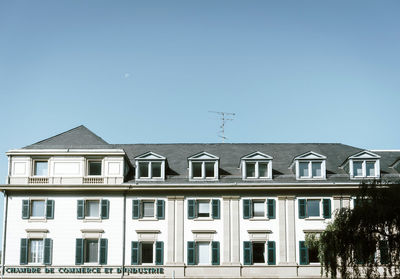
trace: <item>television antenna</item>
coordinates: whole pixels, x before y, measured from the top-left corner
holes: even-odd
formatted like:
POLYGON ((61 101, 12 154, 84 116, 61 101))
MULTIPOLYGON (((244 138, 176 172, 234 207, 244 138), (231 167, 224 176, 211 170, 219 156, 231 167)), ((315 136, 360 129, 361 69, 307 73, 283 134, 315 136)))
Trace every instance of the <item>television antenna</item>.
POLYGON ((224 143, 227 138, 225 135, 225 125, 227 121, 231 121, 235 120, 233 118, 235 115, 235 113, 226 112, 216 111, 209 111, 210 113, 214 113, 220 115, 222 123, 221 122, 220 129, 221 129, 218 136, 221 138, 222 138, 222 143, 224 143))

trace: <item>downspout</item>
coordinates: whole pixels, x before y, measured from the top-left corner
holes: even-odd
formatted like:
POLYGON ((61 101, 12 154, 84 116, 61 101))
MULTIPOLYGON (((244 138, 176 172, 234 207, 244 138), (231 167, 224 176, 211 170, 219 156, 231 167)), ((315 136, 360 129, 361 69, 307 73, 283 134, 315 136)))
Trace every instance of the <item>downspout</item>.
POLYGON ((125 268, 125 255, 126 237, 126 192, 125 190, 123 197, 123 244, 122 251, 123 249, 122 258, 122 273, 121 278, 125 277, 124 276, 125 268))
POLYGON ((8 209, 8 196, 5 190, 3 190, 4 199, 3 218, 3 235, 2 239, 3 243, 2 248, 2 254, 1 263, 2 265, 1 278, 4 278, 5 266, 4 267, 5 262, 5 258, 6 240, 6 234, 7 228, 6 230, 7 225, 8 209))

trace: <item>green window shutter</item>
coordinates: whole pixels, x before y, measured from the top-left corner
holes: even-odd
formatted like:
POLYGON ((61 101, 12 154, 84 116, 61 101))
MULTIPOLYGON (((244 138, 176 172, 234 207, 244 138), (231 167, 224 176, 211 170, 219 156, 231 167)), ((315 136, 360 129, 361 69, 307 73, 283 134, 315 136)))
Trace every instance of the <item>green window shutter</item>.
POLYGON ((268 199, 267 202, 267 206, 268 218, 271 219, 275 219, 275 200, 273 199, 268 199))
POLYGON ((108 248, 108 240, 103 238, 102 238, 100 240, 100 258, 99 262, 101 265, 105 265, 107 264, 108 248))
POLYGON ((383 241, 379 241, 380 259, 380 263, 383 264, 387 264, 389 263, 389 259, 388 242, 384 240, 383 241))
POLYGON ((213 199, 212 202, 212 218, 215 219, 220 219, 220 200, 217 199, 213 199))
POLYGON ((85 208, 84 204, 85 204, 84 200, 78 200, 77 203, 77 219, 84 219, 85 215, 84 208, 85 210, 84 206, 85 208))
POLYGON ((140 250, 139 252, 140 248, 139 242, 135 241, 132 241, 131 244, 131 264, 133 265, 137 265, 139 264, 140 250))
POLYGON ((24 265, 28 263, 28 239, 24 238, 23 237, 20 241, 20 265, 24 265))
POLYGON ((47 200, 46 205, 46 218, 49 219, 54 219, 54 200, 47 200))
POLYGON ((299 219, 303 219, 306 218, 306 200, 304 199, 299 199, 298 201, 298 205, 299 219))
POLYGON ((51 265, 52 263, 52 239, 48 238, 45 238, 44 241, 44 264, 47 265, 51 265))
POLYGON ((23 200, 22 203, 22 219, 29 219, 30 215, 30 201, 28 200, 23 200))
POLYGON ((109 217, 109 200, 103 199, 105 200, 101 200, 101 219, 108 219, 109 217))
POLYGON ((195 265, 196 263, 195 243, 196 242, 190 241, 188 241, 187 244, 187 264, 190 265, 195 265))
POLYGON ((300 261, 300 265, 305 265, 309 264, 308 253, 308 249, 305 244, 305 241, 299 241, 299 249, 300 261))
POLYGON ((331 200, 329 199, 323 199, 323 217, 326 219, 330 219, 331 217, 331 200))
POLYGON ((140 215, 140 201, 136 199, 135 199, 133 200, 132 201, 132 219, 139 219, 140 215))
POLYGON ((244 265, 252 265, 252 242, 248 241, 244 241, 243 244, 244 261, 244 265))
POLYGON ((163 265, 163 261, 164 251, 163 253, 164 243, 161 241, 157 241, 156 244, 156 259, 155 261, 156 265, 163 265))
POLYGON ((275 265, 276 263, 276 258, 275 245, 275 241, 269 241, 267 242, 268 256, 268 265, 275 265))
POLYGON ((165 219, 165 201, 163 200, 157 200, 157 217, 159 220, 164 219, 165 219))
POLYGON ((189 200, 188 201, 188 219, 194 219, 195 217, 195 200, 191 199, 189 200))
POLYGON ((250 219, 252 214, 251 209, 251 200, 249 199, 243 199, 243 218, 246 219, 250 219))
POLYGON ((219 265, 220 263, 220 243, 216 241, 213 241, 212 244, 212 265, 219 265))
POLYGON ((75 263, 76 265, 80 265, 83 264, 84 260, 84 239, 76 239, 76 250, 75 263))

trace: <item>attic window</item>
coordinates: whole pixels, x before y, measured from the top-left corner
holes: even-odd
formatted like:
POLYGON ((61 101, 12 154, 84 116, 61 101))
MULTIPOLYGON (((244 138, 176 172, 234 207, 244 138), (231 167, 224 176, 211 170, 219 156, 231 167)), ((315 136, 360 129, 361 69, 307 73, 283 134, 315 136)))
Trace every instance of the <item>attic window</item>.
POLYGON ((326 179, 326 157, 320 154, 311 151, 296 157, 294 160, 296 175, 296 179, 326 179))
POLYGON ((218 162, 219 158, 206 152, 202 152, 195 155, 189 158, 188 157, 189 165, 189 180, 218 180, 218 167, 219 169, 218 162))
POLYGON ((252 153, 241 158, 242 176, 244 180, 265 179, 272 179, 272 157, 257 151, 257 152, 252 153))
POLYGON ((166 158, 162 156, 152 152, 148 152, 135 158, 136 172, 135 176, 137 180, 165 180, 165 162, 166 158))
POLYGON ((350 157, 349 158, 349 164, 350 178, 354 179, 365 178, 380 178, 380 156, 368 151, 363 151, 350 157))

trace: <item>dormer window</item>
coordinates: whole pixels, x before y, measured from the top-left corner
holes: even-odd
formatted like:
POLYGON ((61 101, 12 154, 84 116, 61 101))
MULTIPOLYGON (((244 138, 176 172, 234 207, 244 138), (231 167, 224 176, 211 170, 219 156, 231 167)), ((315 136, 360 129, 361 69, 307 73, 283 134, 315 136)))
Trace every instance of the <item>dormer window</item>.
POLYGON ((165 180, 165 162, 166 158, 162 156, 152 152, 148 152, 135 158, 136 166, 136 174, 135 176, 137 180, 165 180))
POLYGON ((202 152, 188 158, 189 164, 189 180, 218 180, 218 166, 219 158, 213 155, 206 152, 202 152))
POLYGON ((252 153, 241 158, 242 176, 244 180, 265 179, 272 179, 272 157, 257 151, 257 152, 252 153))
POLYGON ((380 156, 368 151, 363 151, 350 157, 349 158, 349 166, 350 178, 354 179, 363 178, 380 178, 380 156))
POLYGON ((326 179, 326 157, 320 154, 311 151, 296 157, 294 160, 295 169, 296 173, 296 179, 326 179))

